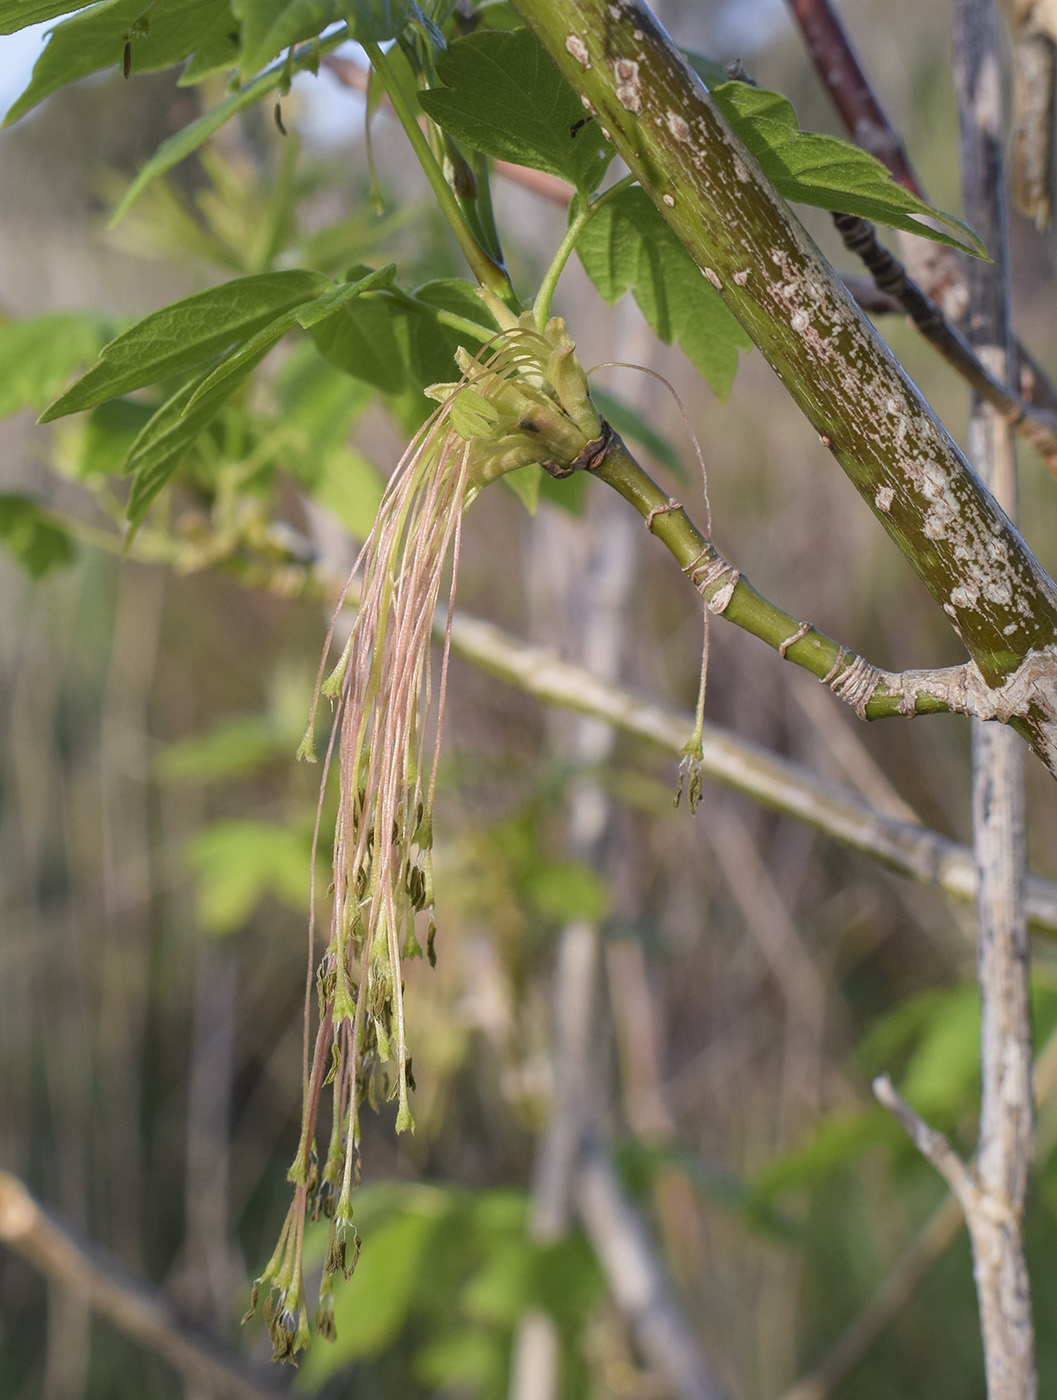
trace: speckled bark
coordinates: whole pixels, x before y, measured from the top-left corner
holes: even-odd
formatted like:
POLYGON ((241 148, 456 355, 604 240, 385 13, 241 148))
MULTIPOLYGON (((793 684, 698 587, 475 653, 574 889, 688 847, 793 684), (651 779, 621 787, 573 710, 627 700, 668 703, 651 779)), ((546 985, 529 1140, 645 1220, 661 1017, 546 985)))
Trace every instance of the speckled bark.
POLYGON ((771 364, 822 439, 910 561, 960 634, 988 687, 999 687, 1034 653, 1033 687, 1010 718, 1055 772, 1057 768, 1057 681, 1050 647, 1057 641, 1057 589, 849 296, 807 234, 724 121, 703 87, 648 10, 630 0, 515 0, 516 5, 663 214, 771 364))

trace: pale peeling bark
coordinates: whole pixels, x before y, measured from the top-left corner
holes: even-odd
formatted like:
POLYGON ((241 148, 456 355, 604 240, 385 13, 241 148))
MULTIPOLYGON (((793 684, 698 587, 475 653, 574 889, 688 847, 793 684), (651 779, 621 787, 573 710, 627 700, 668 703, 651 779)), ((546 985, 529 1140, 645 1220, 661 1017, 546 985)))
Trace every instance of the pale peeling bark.
POLYGON ((519 9, 660 210, 772 366, 828 447, 963 637, 985 688, 1002 688, 992 713, 1023 732, 1052 771, 1057 772, 1057 589, 916 389, 858 309, 809 237, 728 127, 709 96, 648 9, 632 0, 514 0, 519 9))
MULTIPOLYGON (((977 1194, 966 1206, 978 1296, 989 1400, 1034 1400, 1038 1390, 1029 1281, 1024 1251, 1023 1215, 1033 1151, 1033 1111, 1028 939, 1024 897, 1025 834, 1022 756, 1010 733, 976 724, 973 737, 973 795, 974 843, 980 872, 978 970, 981 993, 981 1112, 975 1171, 977 1194)), ((1012 359, 1007 280, 1007 238, 1002 150, 1002 103, 994 0, 954 0, 955 79, 959 102, 963 195, 969 216, 986 240, 994 262, 969 269, 968 337, 982 358, 1003 378, 1012 359)), ((982 476, 1012 516, 1016 511, 1016 470, 1012 434, 987 405, 974 403, 968 446, 982 476)))

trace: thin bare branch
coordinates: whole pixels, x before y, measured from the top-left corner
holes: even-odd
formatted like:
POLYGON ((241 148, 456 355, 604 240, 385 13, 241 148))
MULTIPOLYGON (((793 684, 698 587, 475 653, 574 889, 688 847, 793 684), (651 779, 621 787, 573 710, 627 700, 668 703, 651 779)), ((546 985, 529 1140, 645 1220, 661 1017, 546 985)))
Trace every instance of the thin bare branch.
POLYGON ((948 1195, 900 1256, 868 1303, 851 1321, 819 1364, 784 1393, 780 1400, 825 1400, 850 1372, 903 1309, 933 1264, 942 1256, 964 1228, 964 1215, 956 1197, 948 1195))
POLYGON ((873 1083, 873 1090, 878 1102, 895 1116, 920 1152, 943 1177, 966 1211, 976 1194, 976 1185, 970 1171, 944 1134, 933 1128, 918 1115, 894 1087, 889 1076, 885 1074, 877 1077, 873 1083))
MULTIPOLYGON (((1029 952, 1023 893, 1025 857, 1023 756, 1007 732, 976 724, 973 731, 973 795, 974 845, 980 870, 978 972, 981 995, 981 1109, 976 1161, 979 1200, 966 1206, 980 1313, 989 1400, 1032 1400, 1038 1390, 1030 1293, 1022 1225, 1033 1146, 1032 1045, 1029 1000, 1029 952)), ((967 216, 985 239, 993 260, 969 269, 968 336, 979 354, 1003 377, 1011 360, 1001 84, 997 62, 998 40, 995 0, 955 0, 953 7, 954 72, 959 108, 963 197, 967 216)), ((1012 519, 1016 518, 1016 468, 1012 434, 991 407, 976 400, 970 419, 969 453, 978 471, 1012 519)))
MULTIPOLYGON (((886 816, 851 790, 822 779, 807 768, 775 754, 716 725, 706 722, 702 734, 702 772, 708 777, 789 816, 919 882, 934 884, 962 903, 976 898, 977 876, 973 854, 965 847, 923 826, 886 816)), ((557 657, 551 649, 525 644, 491 623, 456 612, 451 633, 453 652, 544 702, 596 716, 677 756, 681 754, 693 725, 693 716, 643 699, 557 657)), ((1032 877, 1027 888, 1029 918, 1039 932, 1057 935, 1057 885, 1032 877)))
POLYGON ((178 1319, 166 1301, 140 1281, 125 1277, 117 1262, 79 1242, 40 1207, 17 1177, 0 1173, 0 1239, 40 1271, 62 1283, 87 1301, 94 1311, 166 1361, 189 1382, 212 1395, 240 1400, 274 1400, 286 1390, 264 1378, 258 1379, 247 1366, 225 1353, 216 1341, 190 1330, 178 1319))
POLYGON ((641 1349, 653 1368, 665 1381, 669 1392, 681 1400, 724 1400, 724 1391, 702 1355, 696 1339, 673 1298, 639 1214, 622 1191, 610 1161, 599 1147, 586 1150, 577 1179, 577 1206, 586 1231, 603 1267, 612 1295, 634 1329, 641 1349))

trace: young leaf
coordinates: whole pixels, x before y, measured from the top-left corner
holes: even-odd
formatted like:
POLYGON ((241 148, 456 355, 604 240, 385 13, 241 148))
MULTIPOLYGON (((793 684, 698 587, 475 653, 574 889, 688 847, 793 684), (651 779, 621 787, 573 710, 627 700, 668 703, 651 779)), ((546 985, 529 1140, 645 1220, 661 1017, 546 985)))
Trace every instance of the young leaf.
POLYGON ((480 326, 489 334, 497 333, 498 328, 475 289, 475 284, 463 279, 451 278, 427 282, 414 290, 415 306, 407 311, 407 322, 409 365, 413 379, 421 387, 455 378, 454 358, 456 349, 462 345, 474 351, 480 347, 481 341, 446 324, 437 313, 448 313, 480 326))
POLYGON ((58 393, 74 371, 93 360, 112 333, 112 322, 97 312, 70 312, 45 314, 0 325, 0 419, 26 406, 39 411, 58 393))
POLYGON ((0 497, 0 543, 34 579, 39 578, 54 568, 68 564, 74 558, 74 549, 68 534, 52 522, 40 506, 24 495, 4 492, 0 497))
POLYGON ((604 299, 612 305, 630 289, 652 329, 667 345, 676 340, 719 397, 727 397, 737 368, 738 351, 751 348, 751 341, 640 187, 632 187, 606 202, 587 226, 576 247, 584 267, 604 299))
POLYGON ((131 446, 124 470, 135 477, 126 510, 126 517, 134 529, 141 523, 149 507, 199 435, 218 413, 271 347, 267 344, 254 357, 243 361, 237 370, 200 397, 196 397, 197 391, 209 374, 190 381, 168 399, 148 421, 131 446))
MULTIPOLYGON (((139 172, 125 193, 111 218, 110 226, 115 227, 149 183, 175 166, 201 146, 235 114, 254 105, 283 83, 288 75, 317 66, 320 56, 340 45, 347 37, 343 30, 317 44, 306 45, 295 52, 291 60, 278 62, 266 70, 251 82, 163 142, 139 172)), ((193 59, 181 80, 193 81, 206 76, 211 69, 195 74, 196 63, 193 59)), ((204 44, 200 52, 205 55, 207 48, 204 44)))
POLYGON ((335 366, 356 379, 362 380, 389 394, 399 393, 406 384, 405 354, 395 332, 392 303, 382 298, 364 297, 355 300, 334 315, 312 327, 309 332, 318 350, 335 366))
POLYGON ((417 25, 426 35, 435 49, 443 50, 445 43, 442 33, 415 0, 341 0, 342 17, 347 21, 350 37, 360 43, 383 43, 396 38, 410 25, 417 25))
POLYGON ((395 272, 395 264, 390 264, 339 288, 333 288, 313 301, 293 307, 272 320, 220 364, 198 387, 188 403, 188 409, 230 375, 237 372, 247 363, 255 364, 285 335, 297 325, 307 330, 335 314, 356 297, 370 288, 391 283, 395 272))
POLYGON ((188 850, 188 860, 198 878, 197 914, 204 930, 219 935, 234 933, 249 917, 257 903, 270 892, 298 911, 307 904, 310 837, 300 826, 277 826, 253 820, 230 820, 205 827, 193 838, 188 850))
POLYGON ((728 82, 712 89, 712 96, 731 126, 753 154, 779 193, 789 201, 854 215, 923 236, 986 258, 986 250, 977 236, 960 220, 932 207, 894 181, 883 163, 858 147, 836 137, 800 131, 792 105, 779 94, 738 82, 728 82), (958 239, 927 226, 924 220, 937 219, 963 236, 958 239))
POLYGON ((583 195, 596 190, 614 153, 594 122, 586 122, 583 105, 528 29, 507 32, 484 31, 455 41, 437 61, 437 75, 446 86, 419 93, 422 109, 460 143, 494 157, 546 171, 571 183, 583 195))
POLYGON ((132 71, 147 72, 171 66, 230 29, 232 21, 228 0, 169 0, 153 6, 143 0, 104 0, 56 26, 35 66, 30 83, 5 116, 4 125, 13 123, 53 92, 68 83, 122 63, 127 42, 130 46, 132 71))
POLYGON ((293 45, 319 34, 331 24, 343 17, 340 0, 233 0, 232 9, 240 23, 241 45, 239 75, 243 80, 258 72, 264 65, 293 45))
POLYGON ((97 363, 44 412, 40 421, 45 422, 195 368, 235 344, 244 343, 285 310, 299 307, 333 289, 333 283, 321 274, 309 271, 289 270, 236 279, 181 300, 145 317, 104 347, 97 363))
POLYGON ((11 34, 28 27, 87 7, 94 0, 0 0, 0 35, 11 34))

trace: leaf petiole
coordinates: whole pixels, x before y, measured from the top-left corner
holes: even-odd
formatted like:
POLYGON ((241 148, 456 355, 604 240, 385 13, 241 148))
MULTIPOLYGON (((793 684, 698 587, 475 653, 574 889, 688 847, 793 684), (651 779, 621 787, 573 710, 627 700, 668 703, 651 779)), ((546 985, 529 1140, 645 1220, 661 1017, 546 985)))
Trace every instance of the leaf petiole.
POLYGON ((537 330, 542 334, 550 317, 552 304, 558 281, 579 239, 594 216, 612 198, 636 182, 636 176, 628 174, 580 209, 571 222, 542 280, 534 302, 534 317, 537 330))
POLYGON ((364 42, 364 49, 381 84, 409 140, 441 209, 449 224, 472 272, 479 282, 509 301, 514 296, 507 272, 487 251, 470 228, 454 193, 451 189, 385 54, 376 42, 364 42))

